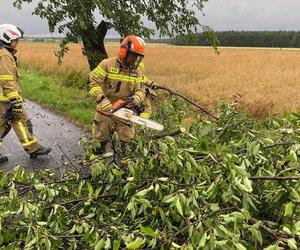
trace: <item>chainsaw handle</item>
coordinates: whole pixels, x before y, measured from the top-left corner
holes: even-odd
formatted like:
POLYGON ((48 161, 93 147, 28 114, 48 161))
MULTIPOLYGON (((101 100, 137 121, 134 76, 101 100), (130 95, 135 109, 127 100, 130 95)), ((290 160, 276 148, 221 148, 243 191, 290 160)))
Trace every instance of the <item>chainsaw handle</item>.
POLYGON ((112 109, 111 108, 108 112, 104 111, 97 111, 104 115, 109 116, 110 116, 114 113, 121 109, 122 108, 126 107, 129 103, 130 105, 130 98, 128 98, 125 102, 123 99, 119 99, 118 101, 113 104, 112 109))
POLYGON ((125 101, 121 100, 119 105, 116 105, 118 106, 114 108, 114 106, 110 111, 109 109, 108 114, 112 114, 124 107, 128 104, 128 101, 125 101))

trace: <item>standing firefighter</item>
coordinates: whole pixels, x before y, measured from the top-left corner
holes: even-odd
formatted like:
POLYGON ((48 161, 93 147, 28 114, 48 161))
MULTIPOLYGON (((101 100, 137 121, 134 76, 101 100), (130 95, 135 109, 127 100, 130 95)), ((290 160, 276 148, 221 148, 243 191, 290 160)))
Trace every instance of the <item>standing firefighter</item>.
MULTIPOLYGON (((46 148, 40 145, 36 138, 29 132, 28 124, 28 118, 23 106, 23 100, 21 96, 21 90, 19 80, 19 75, 17 67, 17 58, 15 57, 18 41, 23 35, 23 31, 14 25, 8 24, 2 24, 0 27, 0 82, 1 86, 0 91, 0 128, 1 144, 2 142, 2 138, 9 132, 10 128, 13 128, 21 143, 25 151, 33 158, 39 155, 47 155, 51 150, 51 148, 46 148)), ((0 161, 3 162, 9 159, 5 156, 0 156, 0 161)))
POLYGON ((107 112, 112 108, 112 104, 119 100, 119 99, 128 100, 136 107, 140 109, 139 113, 140 117, 147 119, 150 117, 151 111, 151 105, 146 95, 146 91, 143 87, 144 78, 143 71, 139 66, 144 56, 144 50, 145 44, 142 38, 131 35, 125 38, 122 42, 119 50, 118 57, 115 57, 103 60, 89 75, 89 94, 95 98, 97 104, 96 109, 97 111, 94 119, 93 128, 93 138, 99 140, 101 144, 96 153, 99 154, 104 153, 106 145, 111 139, 112 134, 115 130, 118 135, 121 154, 124 152, 125 143, 135 137, 135 131, 133 125, 128 125, 118 122, 104 115, 103 112, 107 112))

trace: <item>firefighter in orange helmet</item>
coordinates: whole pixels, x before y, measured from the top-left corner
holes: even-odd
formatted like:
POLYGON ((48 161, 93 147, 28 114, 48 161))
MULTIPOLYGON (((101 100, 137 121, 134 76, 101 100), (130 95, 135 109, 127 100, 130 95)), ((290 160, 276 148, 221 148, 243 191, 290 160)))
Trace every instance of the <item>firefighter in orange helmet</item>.
MULTIPOLYGON (((1 24, 0 27, 0 143, 2 143, 2 138, 9 132, 10 128, 13 128, 25 151, 32 157, 48 154, 51 150, 51 148, 47 148, 40 145, 38 141, 32 134, 28 125, 28 118, 25 110, 23 106, 23 99, 21 95, 21 90, 19 80, 19 75, 17 66, 16 49, 19 40, 23 35, 23 31, 14 25, 10 24, 1 24)), ((0 163, 8 160, 7 156, 0 155, 0 163)))
POLYGON ((95 98, 96 102, 96 113, 93 124, 93 137, 100 141, 101 146, 98 149, 96 153, 100 154, 104 152, 106 145, 111 139, 112 134, 115 130, 123 148, 126 142, 134 138, 135 132, 133 125, 129 126, 115 121, 108 117, 101 114, 102 111, 106 112, 110 110, 112 106, 112 104, 120 99, 126 100, 130 99, 134 106, 141 108, 139 115, 144 118, 148 119, 151 114, 151 105, 147 98, 146 90, 143 86, 144 81, 145 82, 143 70, 141 70, 139 66, 143 59, 144 55, 145 43, 143 39, 134 35, 128 35, 121 43, 118 56, 103 60, 89 75, 89 94, 95 98))

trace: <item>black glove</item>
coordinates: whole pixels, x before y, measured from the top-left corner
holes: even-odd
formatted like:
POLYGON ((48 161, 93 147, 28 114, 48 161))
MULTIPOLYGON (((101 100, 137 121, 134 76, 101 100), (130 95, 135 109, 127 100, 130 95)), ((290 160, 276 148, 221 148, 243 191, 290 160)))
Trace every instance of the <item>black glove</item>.
POLYGON ((153 81, 147 86, 150 88, 154 90, 160 89, 159 88, 159 86, 155 83, 153 81))

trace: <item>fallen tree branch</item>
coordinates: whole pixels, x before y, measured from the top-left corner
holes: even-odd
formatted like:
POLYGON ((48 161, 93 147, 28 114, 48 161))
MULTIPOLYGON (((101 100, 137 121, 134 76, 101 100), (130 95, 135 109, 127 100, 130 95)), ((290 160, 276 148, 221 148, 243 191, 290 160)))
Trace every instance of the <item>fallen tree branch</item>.
POLYGON ((60 150, 69 162, 73 168, 74 169, 77 171, 79 171, 79 168, 76 166, 75 165, 72 161, 63 150, 61 146, 58 144, 56 145, 58 146, 60 150))
MULTIPOLYGON (((265 232, 271 235, 275 238, 277 239, 288 238, 293 238, 293 236, 287 233, 278 231, 271 229, 261 222, 260 228, 265 232)), ((259 221, 254 218, 250 218, 249 221, 251 224, 255 224, 259 221)))
MULTIPOLYGON (((64 206, 76 203, 78 203, 89 200, 90 199, 92 198, 90 197, 86 197, 78 199, 75 200, 67 201, 63 203, 57 204, 52 204, 48 206, 42 208, 45 209, 49 209, 57 205, 60 206, 64 206)), ((106 195, 101 195, 97 197, 97 199, 100 198, 113 197, 117 195, 111 194, 104 194, 106 195)))
POLYGON ((177 130, 172 132, 170 132, 161 134, 155 135, 148 137, 149 139, 156 140, 169 136, 171 136, 171 137, 179 135, 186 132, 186 129, 182 127, 177 130))
MULTIPOLYGON (((278 143, 262 147, 261 149, 267 149, 275 147, 284 146, 288 145, 289 146, 296 144, 298 144, 298 142, 281 142, 283 143, 278 143)), ((247 148, 243 148, 245 149, 241 149, 236 152, 237 155, 242 154, 247 152, 247 148)))
POLYGON ((178 96, 180 97, 191 104, 199 109, 204 113, 208 115, 209 118, 214 118, 216 120, 220 119, 219 118, 215 116, 211 113, 190 99, 183 95, 173 91, 170 89, 169 88, 156 85, 155 84, 153 88, 153 85, 145 84, 146 86, 150 88, 164 90, 168 92, 172 95, 178 96))
MULTIPOLYGON (((260 228, 265 232, 269 234, 275 238, 276 239, 280 239, 285 238, 283 239, 292 238, 294 237, 292 235, 285 232, 281 232, 276 230, 274 230, 266 226, 263 222, 252 217, 249 220, 249 222, 253 225, 259 222, 260 222, 260 228)), ((239 208, 236 205, 232 204, 233 208, 234 206, 236 210, 242 213, 244 212, 239 208)))
POLYGON ((248 179, 253 180, 300 180, 300 176, 250 176, 252 177, 248 177, 248 179))

